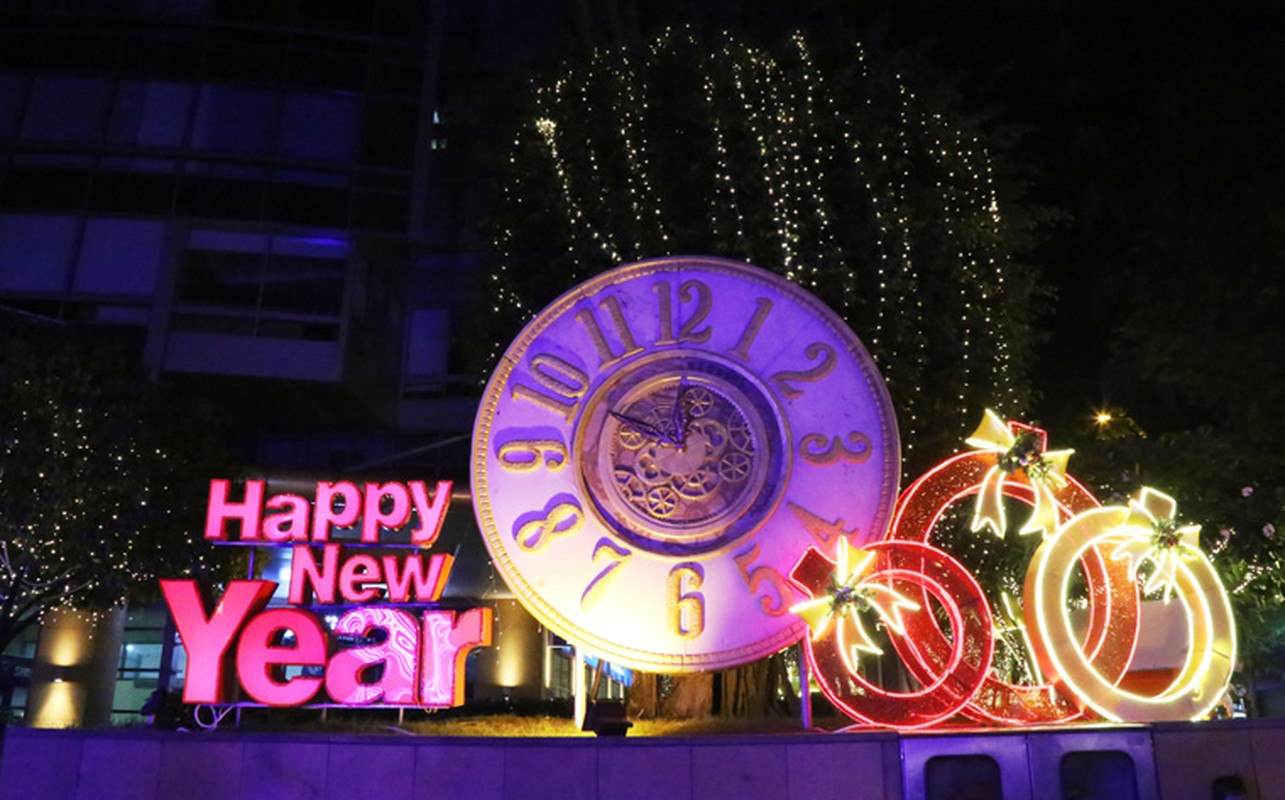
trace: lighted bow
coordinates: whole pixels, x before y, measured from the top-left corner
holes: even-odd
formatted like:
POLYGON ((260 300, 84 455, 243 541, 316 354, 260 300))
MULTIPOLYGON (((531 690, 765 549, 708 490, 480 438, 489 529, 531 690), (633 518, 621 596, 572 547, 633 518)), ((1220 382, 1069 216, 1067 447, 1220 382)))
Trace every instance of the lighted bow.
POLYGON ((883 651, 873 640, 866 629, 859 612, 868 609, 873 610, 884 624, 897 635, 904 635, 905 625, 901 617, 901 610, 917 611, 919 606, 885 584, 867 579, 875 565, 876 553, 854 547, 842 538, 838 544, 836 565, 826 594, 793 606, 790 610, 804 619, 810 627, 813 641, 820 640, 837 623, 837 642, 848 668, 854 673, 861 651, 882 655, 883 651))
POLYGON ((1003 503, 1004 482, 1019 471, 1025 474, 1035 497, 1033 512, 1018 533, 1043 532, 1045 536, 1051 535, 1058 525, 1058 504, 1054 492, 1067 485, 1066 472, 1067 461, 1074 450, 1045 451, 1047 437, 1042 429, 1006 422, 988 408, 979 427, 965 442, 972 447, 996 453, 997 463, 986 473, 981 486, 970 530, 977 531, 989 526, 997 536, 1003 537, 1008 526, 1003 503))
POLYGON ((1177 572, 1184 558, 1189 558, 1199 551, 1199 525, 1179 526, 1175 518, 1176 502, 1172 497, 1151 488, 1143 488, 1137 498, 1130 500, 1128 513, 1123 522, 1111 532, 1123 538, 1110 555, 1114 559, 1128 559, 1130 569, 1135 575, 1144 562, 1150 561, 1155 567, 1143 588, 1147 594, 1161 589, 1164 593, 1164 600, 1168 602, 1177 588, 1177 572))

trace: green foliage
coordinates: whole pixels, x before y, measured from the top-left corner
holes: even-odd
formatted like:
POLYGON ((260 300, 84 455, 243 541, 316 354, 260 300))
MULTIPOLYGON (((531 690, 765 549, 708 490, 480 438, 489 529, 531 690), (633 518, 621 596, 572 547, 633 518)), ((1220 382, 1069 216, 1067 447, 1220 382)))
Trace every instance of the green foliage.
POLYGON ((984 124, 960 111, 951 93, 902 76, 854 42, 827 37, 818 45, 798 33, 773 47, 751 45, 731 35, 706 36, 686 31, 668 33, 641 47, 601 51, 535 87, 512 146, 504 193, 490 222, 493 253, 474 364, 488 372, 520 326, 550 301, 580 281, 619 264, 667 254, 708 254, 748 261, 790 278, 819 296, 846 319, 877 359, 894 399, 912 475, 918 453, 931 460, 958 446, 982 406, 1020 415, 1030 400, 1023 381, 1036 299, 1035 274, 1017 260, 1038 214, 1020 205, 1020 188, 991 162, 992 135, 984 124))
POLYGON ((135 363, 107 341, 78 341, 67 328, 25 329, 3 341, 0 360, 0 650, 53 606, 107 608, 156 589, 155 578, 186 575, 207 570, 202 542, 204 484, 220 457, 203 422, 172 398, 136 375, 135 363))

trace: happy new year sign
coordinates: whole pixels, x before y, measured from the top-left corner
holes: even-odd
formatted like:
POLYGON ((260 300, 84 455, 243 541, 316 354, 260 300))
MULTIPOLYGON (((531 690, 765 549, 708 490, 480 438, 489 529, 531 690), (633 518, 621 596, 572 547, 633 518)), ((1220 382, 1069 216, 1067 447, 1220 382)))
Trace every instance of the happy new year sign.
POLYGON ((267 608, 278 584, 267 580, 232 580, 210 609, 195 580, 161 580, 162 591, 188 655, 184 703, 228 703, 226 669, 232 664, 242 689, 253 701, 271 706, 293 706, 313 702, 322 688, 335 704, 361 706, 376 704, 440 707, 462 704, 464 660, 471 649, 491 643, 491 609, 473 608, 461 612, 436 608, 454 562, 450 555, 425 553, 424 549, 392 550, 381 539, 386 532, 417 523, 410 533, 411 544, 427 549, 437 540, 450 500, 452 482, 438 482, 431 492, 424 481, 374 483, 318 482, 312 498, 292 493, 267 494, 265 480, 248 480, 236 499, 230 480, 211 481, 204 538, 215 544, 244 544, 292 548, 288 607, 267 608), (330 630, 309 607, 348 606, 330 630), (425 606, 423 611, 402 608, 402 604, 425 606), (355 541, 347 531, 360 531, 355 541))

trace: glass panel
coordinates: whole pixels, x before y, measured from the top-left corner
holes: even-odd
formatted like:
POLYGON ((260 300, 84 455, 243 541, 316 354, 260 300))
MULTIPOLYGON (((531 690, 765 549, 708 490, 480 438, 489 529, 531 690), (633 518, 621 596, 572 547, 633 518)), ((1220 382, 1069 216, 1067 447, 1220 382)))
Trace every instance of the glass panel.
POLYGON ((39 167, 15 167, 10 168, 0 186, 0 206, 23 207, 29 210, 45 210, 54 212, 83 207, 88 181, 89 173, 81 170, 39 167))
POLYGON ((300 237, 276 236, 272 238, 271 251, 276 254, 308 257, 335 260, 346 260, 350 249, 349 243, 346 239, 335 236, 320 236, 300 237))
POLYGON ((189 235, 189 246, 193 249, 224 250, 238 252, 263 253, 267 248, 267 237, 259 234, 232 231, 196 230, 189 235))
MULTIPOLYGON (((101 170, 95 174, 90 193, 88 206, 91 211, 114 212, 133 214, 166 214, 172 210, 177 179, 173 175, 133 171, 130 162, 142 162, 146 167, 146 160, 126 160, 124 166, 128 171, 115 171, 101 170)), ((119 161, 113 166, 121 166, 119 161)))
POLYGON ((26 215, 0 215, 0 288, 31 291, 63 291, 66 287, 77 237, 79 220, 69 217, 26 215))
POLYGON ((28 82, 26 78, 12 75, 0 75, 0 138, 11 138, 16 136, 23 107, 28 82))
POLYGON ((195 90, 190 85, 162 82, 122 81, 118 86, 107 138, 114 143, 161 147, 181 146, 195 90))
POLYGON ((84 142, 97 140, 102 134, 107 109, 110 86, 106 79, 42 76, 34 79, 31 99, 28 106, 22 132, 23 138, 57 142, 84 142))
POLYGON ((414 145, 418 130, 418 116, 416 107, 412 104, 386 99, 374 99, 368 102, 362 158, 368 164, 393 167, 409 167, 413 158, 414 145))
POLYGON ((342 311, 345 267, 345 262, 299 256, 273 254, 268 260, 263 292, 263 309, 336 316, 342 311))
POLYGON ((982 755, 966 756, 938 756, 929 759, 925 767, 926 800, 1002 800, 1003 795, 1000 768, 995 759, 982 755))
POLYGON ((415 309, 410 316, 406 371, 407 377, 414 378, 445 375, 447 371, 447 358, 450 340, 449 329, 449 312, 444 309, 415 309))
POLYGON ((136 139, 145 90, 145 83, 137 81, 120 81, 117 86, 108 125, 107 141, 116 144, 133 144, 136 139))
POLYGON ((277 183, 269 185, 265 205, 265 213, 268 218, 278 222, 321 227, 334 227, 346 225, 347 219, 349 193, 345 190, 321 186, 294 186, 277 183))
POLYGON ((218 85, 202 86, 193 137, 193 147, 212 151, 256 155, 268 154, 272 149, 272 141, 275 124, 275 97, 270 91, 218 85))
POLYGON ((180 296, 183 302, 205 305, 233 306, 252 310, 258 307, 259 285, 263 258, 262 254, 213 250, 199 250, 193 249, 188 251, 185 258, 183 280, 180 296))
POLYGON ((346 240, 332 237, 273 237, 265 277, 262 308, 321 315, 337 316, 342 312, 349 245, 346 240))
POLYGON ((153 291, 164 255, 166 225, 162 222, 120 219, 91 219, 87 221, 79 263, 74 282, 74 290, 93 293, 135 295, 148 295, 153 291))
POLYGON ((195 94, 193 87, 189 85, 159 82, 147 82, 145 89, 136 142, 139 146, 172 147, 181 145, 195 94))
POLYGON ((280 154, 292 157, 330 162, 343 162, 350 158, 355 141, 356 111, 355 99, 350 95, 290 94, 285 97, 279 147, 280 154))
POLYGON ((1067 800, 1137 800, 1138 794, 1136 771, 1132 758, 1122 751, 1081 751, 1064 754, 1060 765, 1062 799, 1067 800))

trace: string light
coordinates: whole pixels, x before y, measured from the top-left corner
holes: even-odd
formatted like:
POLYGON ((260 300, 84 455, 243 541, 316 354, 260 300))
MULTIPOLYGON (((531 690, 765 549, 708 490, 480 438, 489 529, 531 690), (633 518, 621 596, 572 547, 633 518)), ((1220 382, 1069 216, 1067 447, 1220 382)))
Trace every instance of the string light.
MULTIPOLYGON (((175 458, 169 450, 153 443, 155 419, 147 419, 143 409, 153 407, 134 385, 121 382, 95 353, 81 353, 60 344, 57 349, 34 343, 29 354, 20 349, 7 353, 13 375, 25 375, 0 389, 0 521, 0 640, 5 640, 59 609, 82 609, 90 623, 104 618, 98 609, 117 607, 160 575, 210 573, 215 565, 206 548, 197 546, 201 492, 192 492, 184 473, 193 470, 192 460, 175 458)), ((183 442, 199 450, 198 442, 183 442)))
POLYGON ((492 236, 496 259, 487 275, 495 337, 489 344, 489 369, 512 337, 514 321, 525 320, 566 286, 629 260, 678 252, 706 253, 745 260, 784 275, 823 297, 846 319, 870 349, 897 401, 904 452, 909 456, 925 438, 944 446, 962 439, 978 405, 1020 414, 1028 400, 1019 378, 1025 359, 1032 282, 1019 276, 989 150, 971 121, 951 113, 947 101, 913 87, 908 78, 880 67, 859 43, 849 50, 851 61, 836 70, 817 60, 803 34, 792 35, 778 51, 750 45, 727 33, 705 40, 686 28, 668 31, 637 50, 603 50, 532 88, 533 113, 515 139, 492 236), (549 264, 547 247, 564 247, 564 262, 549 264))

